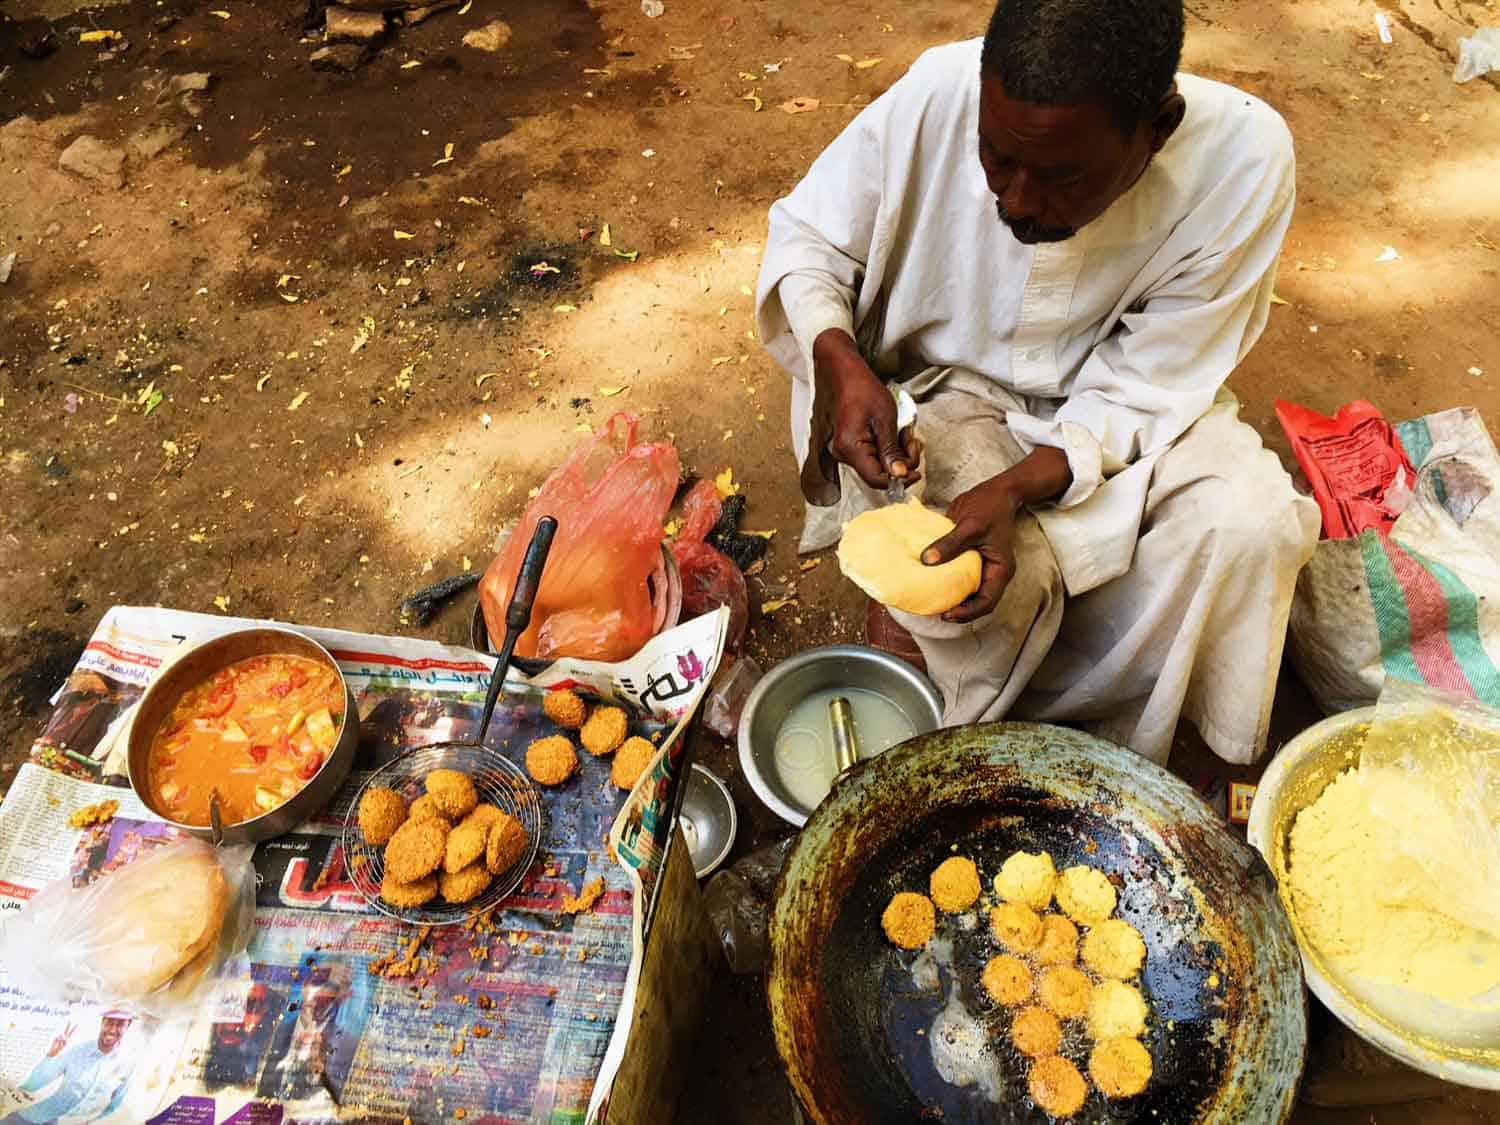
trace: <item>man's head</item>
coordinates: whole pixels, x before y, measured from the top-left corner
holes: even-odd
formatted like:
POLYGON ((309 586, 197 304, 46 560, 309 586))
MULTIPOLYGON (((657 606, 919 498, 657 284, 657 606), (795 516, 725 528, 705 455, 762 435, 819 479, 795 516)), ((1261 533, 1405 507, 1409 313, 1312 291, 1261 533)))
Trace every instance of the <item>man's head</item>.
POLYGON ((999 0, 982 47, 979 155, 1001 218, 1024 244, 1064 240, 1098 216, 1133 184, 1182 120, 1185 104, 1174 84, 1183 38, 1183 0, 999 0))
POLYGON ((133 1021, 133 1016, 124 1012, 111 1012, 102 1017, 96 1044, 101 1052, 107 1054, 114 1050, 133 1021))

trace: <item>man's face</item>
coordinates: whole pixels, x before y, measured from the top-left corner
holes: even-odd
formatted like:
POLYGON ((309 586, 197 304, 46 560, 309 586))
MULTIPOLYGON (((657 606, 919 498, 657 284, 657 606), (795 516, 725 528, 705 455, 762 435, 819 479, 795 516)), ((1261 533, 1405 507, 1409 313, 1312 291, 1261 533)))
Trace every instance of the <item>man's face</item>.
POLYGON ((131 1021, 122 1018, 106 1017, 101 1022, 97 1042, 98 1049, 104 1053, 109 1053, 117 1046, 131 1021))
POLYGON ((999 218, 1023 244, 1063 241, 1100 215, 1134 183, 1177 122, 1150 121, 1126 136, 1099 105, 1038 105, 1009 99, 998 77, 981 76, 978 150, 987 183, 996 198, 999 218))

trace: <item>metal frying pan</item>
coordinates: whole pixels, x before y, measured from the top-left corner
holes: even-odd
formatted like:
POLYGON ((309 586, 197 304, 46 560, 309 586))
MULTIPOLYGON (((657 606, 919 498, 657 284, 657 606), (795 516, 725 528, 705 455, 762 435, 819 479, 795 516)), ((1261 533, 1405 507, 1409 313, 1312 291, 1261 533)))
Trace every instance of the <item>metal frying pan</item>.
POLYGON ((553 517, 539 519, 522 561, 506 613, 507 632, 493 671, 475 741, 438 743, 411 750, 379 768, 367 779, 349 808, 343 831, 343 845, 352 881, 371 906, 389 916, 418 925, 441 925, 464 921, 498 905, 521 883, 538 854, 543 828, 543 809, 536 789, 524 771, 501 752, 483 744, 504 684, 515 645, 529 625, 535 597, 558 524, 553 517), (481 803, 492 804, 519 820, 530 844, 508 870, 498 875, 479 896, 463 904, 436 902, 420 907, 394 907, 379 895, 384 875, 383 849, 366 844, 358 823, 358 808, 366 792, 375 787, 393 788, 409 803, 424 793, 426 775, 438 768, 455 769, 471 778, 481 803))
MULTIPOLYGON (((1087 734, 1039 724, 999 723, 922 735, 857 766, 812 815, 784 867, 770 924, 769 1000, 779 1052, 808 1120, 824 1125, 1050 1121, 1027 1094, 1026 1065, 1008 1044, 1008 1017, 981 993, 978 976, 995 947, 982 909, 969 932, 949 917, 939 923, 946 957, 899 952, 882 935, 880 913, 897 890, 927 892, 929 872, 952 854, 967 854, 980 866, 986 891, 1004 859, 1017 849, 1050 851, 1059 869, 1078 862, 1102 869, 1118 887, 1120 916, 1140 930, 1149 950, 1141 985, 1153 1013, 1145 1039, 1155 1071, 1149 1088, 1135 1098, 1110 1101, 1092 1089, 1078 1120, 1121 1122, 1279 1122, 1290 1116, 1306 1043, 1306 1009, 1298 951, 1269 873, 1255 852, 1235 840, 1191 789, 1159 766, 1087 734), (934 1024, 956 1004, 977 1027, 985 1079, 966 1086, 944 1080, 934 1050, 934 1024)), ((1062 1049, 1086 1072, 1088 1039, 1071 1032, 1062 1049)))

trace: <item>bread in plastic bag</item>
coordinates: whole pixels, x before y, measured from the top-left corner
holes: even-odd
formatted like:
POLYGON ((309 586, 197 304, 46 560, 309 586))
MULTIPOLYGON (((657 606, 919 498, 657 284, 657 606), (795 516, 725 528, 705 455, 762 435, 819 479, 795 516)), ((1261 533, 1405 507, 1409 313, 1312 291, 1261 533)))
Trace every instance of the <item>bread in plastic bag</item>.
POLYGON ((7 921, 0 942, 0 964, 11 979, 22 982, 29 994, 52 1003, 122 1005, 165 1019, 189 1012, 216 987, 219 976, 248 943, 255 909, 255 877, 250 846, 217 849, 200 839, 185 837, 151 850, 148 854, 79 888, 66 878, 44 887, 7 921))
POLYGON ((1390 676, 1386 683, 1361 751, 1359 773, 1375 793, 1399 793, 1401 798, 1372 801, 1372 811, 1383 823, 1402 862, 1388 872, 1386 901, 1434 910, 1482 932, 1500 937, 1500 711, 1390 676))
POLYGON ((535 601, 531 627, 519 638, 517 655, 550 660, 561 656, 608 661, 622 660, 634 655, 655 632, 657 620, 647 581, 661 566, 662 527, 678 484, 679 458, 672 444, 638 441, 639 418, 626 412, 613 416, 602 431, 586 439, 545 481, 501 551, 490 564, 480 584, 481 605, 492 644, 498 648, 505 635, 504 615, 522 558, 540 516, 551 515, 558 520, 558 528, 535 601))

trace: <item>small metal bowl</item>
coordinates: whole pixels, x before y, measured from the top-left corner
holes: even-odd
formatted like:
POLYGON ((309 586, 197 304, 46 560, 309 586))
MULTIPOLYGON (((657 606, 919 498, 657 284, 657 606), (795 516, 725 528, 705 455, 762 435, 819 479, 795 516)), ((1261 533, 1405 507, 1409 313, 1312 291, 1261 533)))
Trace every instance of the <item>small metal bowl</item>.
POLYGON ((733 845, 737 831, 737 812, 730 792, 719 778, 703 766, 693 764, 680 810, 680 825, 694 864, 696 876, 701 880, 711 873, 725 860, 733 845))
POLYGON ((940 728, 944 703, 937 689, 925 675, 897 656, 872 648, 853 644, 815 648, 782 661, 760 680, 745 703, 737 732, 740 763, 755 793, 767 807, 793 825, 803 826, 814 809, 799 802, 786 788, 775 766, 775 740, 791 709, 809 695, 832 688, 858 688, 881 694, 904 712, 919 736, 940 728))
POLYGON ((186 833, 212 841, 212 827, 179 823, 155 806, 147 784, 149 750, 157 731, 185 692, 228 665, 259 655, 290 655, 310 659, 336 671, 346 696, 345 718, 335 746, 320 769, 300 791, 279 806, 257 817, 224 826, 223 843, 230 845, 250 844, 281 835, 302 823, 327 805, 347 778, 355 759, 358 741, 359 715, 353 696, 335 660, 321 645, 300 633, 285 628, 259 627, 231 632, 188 649, 162 670, 144 694, 129 728, 127 759, 129 780, 138 799, 157 816, 186 833))

